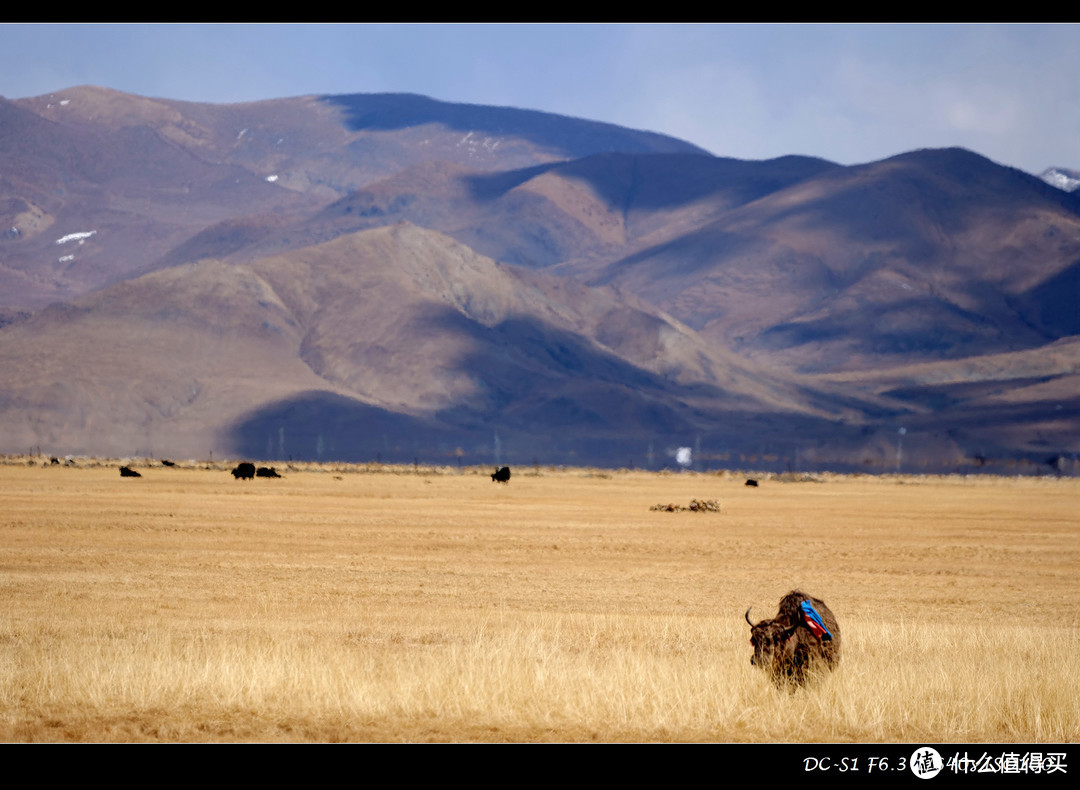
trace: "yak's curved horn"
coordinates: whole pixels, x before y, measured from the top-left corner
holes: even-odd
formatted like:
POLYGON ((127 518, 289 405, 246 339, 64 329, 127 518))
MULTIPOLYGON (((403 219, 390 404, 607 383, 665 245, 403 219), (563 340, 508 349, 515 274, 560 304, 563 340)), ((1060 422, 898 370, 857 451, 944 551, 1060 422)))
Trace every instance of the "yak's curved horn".
POLYGON ((747 622, 752 628, 754 627, 754 623, 750 621, 749 614, 749 613, 752 608, 752 606, 747 609, 745 614, 745 618, 747 622))

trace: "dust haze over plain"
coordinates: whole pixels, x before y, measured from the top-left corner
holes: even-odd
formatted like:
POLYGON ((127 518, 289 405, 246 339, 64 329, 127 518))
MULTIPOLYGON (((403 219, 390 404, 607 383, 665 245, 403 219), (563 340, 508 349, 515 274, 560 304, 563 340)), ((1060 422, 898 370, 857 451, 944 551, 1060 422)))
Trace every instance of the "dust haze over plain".
POLYGON ((1079 167, 1074 131, 1080 126, 1080 60, 1074 24, 875 24, 717 24, 0 24, 0 95, 10 99, 40 95, 77 85, 92 84, 145 96, 214 103, 242 102, 314 94, 412 92, 445 101, 519 107, 602 121, 676 136, 718 155, 753 160, 800 153, 844 164, 870 162, 914 149, 958 146, 974 150, 999 163, 1037 174, 1051 166, 1079 167))

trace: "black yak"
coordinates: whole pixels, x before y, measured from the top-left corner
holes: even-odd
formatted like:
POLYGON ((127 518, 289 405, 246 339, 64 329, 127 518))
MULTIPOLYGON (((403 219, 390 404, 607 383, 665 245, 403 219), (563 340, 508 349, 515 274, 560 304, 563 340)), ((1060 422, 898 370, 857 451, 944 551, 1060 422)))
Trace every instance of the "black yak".
POLYGON ((119 469, 121 477, 141 477, 140 473, 132 469, 127 466, 123 466, 119 469))
POLYGON ((254 464, 247 462, 243 462, 233 469, 231 473, 235 479, 252 479, 255 477, 256 471, 254 464))
POLYGON ((751 487, 758 487, 759 483, 756 479, 747 479, 744 486, 751 487))
POLYGON ((835 616, 823 601, 795 589, 782 598, 777 617, 754 624, 749 617, 750 608, 744 616, 751 627, 751 643, 755 649, 750 663, 767 671, 777 685, 803 685, 812 674, 833 669, 840 660, 841 634, 835 616))
POLYGON ((279 478, 282 476, 272 467, 259 467, 255 473, 257 477, 274 478, 279 478))
POLYGON ((511 473, 509 467, 504 466, 497 469, 491 476, 492 481, 496 481, 507 484, 511 476, 511 473))

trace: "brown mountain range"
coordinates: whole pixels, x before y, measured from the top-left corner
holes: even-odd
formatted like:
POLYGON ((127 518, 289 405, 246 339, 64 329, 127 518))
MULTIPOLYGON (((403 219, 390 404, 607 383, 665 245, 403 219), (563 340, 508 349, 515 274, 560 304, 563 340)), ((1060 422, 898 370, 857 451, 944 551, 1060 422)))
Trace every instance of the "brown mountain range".
POLYGON ((306 97, 237 105, 200 105, 80 88, 0 106, 0 450, 200 456, 484 461, 667 464, 672 447, 694 446, 699 464, 893 468, 899 463, 928 469, 1070 457, 1080 448, 1076 295, 1080 281, 1080 198, 960 149, 919 151, 852 168, 802 156, 751 162, 715 157, 670 137, 524 110, 455 105, 409 95, 306 97))
POLYGON ((837 412, 834 398, 794 384, 703 342, 697 334, 636 299, 490 260, 440 234, 405 223, 342 236, 333 241, 242 265, 209 260, 166 268, 47 309, 0 332, 0 365, 9 377, 4 405, 5 435, 18 447, 65 444, 76 452, 197 455, 217 450, 358 460, 376 455, 453 459, 463 445, 473 459, 491 446, 496 432, 545 460, 561 452, 586 453, 590 443, 612 446, 602 456, 646 455, 640 435, 675 441, 680 437, 714 432, 722 415, 824 423, 859 413, 852 406, 837 412))

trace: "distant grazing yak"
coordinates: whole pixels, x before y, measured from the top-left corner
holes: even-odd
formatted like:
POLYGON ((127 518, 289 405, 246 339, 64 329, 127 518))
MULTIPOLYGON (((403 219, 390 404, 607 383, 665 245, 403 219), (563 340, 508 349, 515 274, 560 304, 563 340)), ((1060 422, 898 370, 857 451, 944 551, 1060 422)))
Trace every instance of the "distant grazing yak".
POLYGON ((282 476, 272 467, 259 467, 256 472, 257 477, 275 478, 279 478, 282 476))
POLYGON ((121 477, 141 477, 140 473, 132 469, 127 466, 123 466, 119 469, 121 477))
POLYGON ((256 472, 256 467, 251 462, 244 462, 239 464, 236 468, 231 471, 235 479, 254 479, 256 472))
POLYGON ((497 469, 491 476, 492 481, 495 481, 507 484, 511 476, 511 472, 509 467, 504 466, 497 469))
POLYGON ((162 459, 162 461, 161 462, 163 466, 170 467, 174 467, 175 463, 174 462, 170 460, 162 459))
POLYGON ((755 479, 747 479, 744 486, 751 487, 758 487, 758 481, 755 479))

